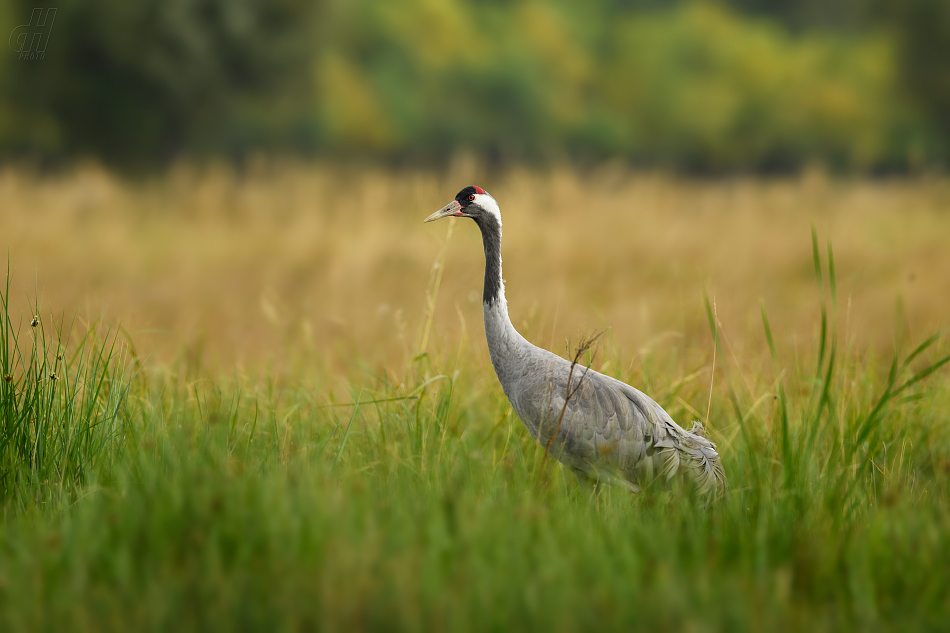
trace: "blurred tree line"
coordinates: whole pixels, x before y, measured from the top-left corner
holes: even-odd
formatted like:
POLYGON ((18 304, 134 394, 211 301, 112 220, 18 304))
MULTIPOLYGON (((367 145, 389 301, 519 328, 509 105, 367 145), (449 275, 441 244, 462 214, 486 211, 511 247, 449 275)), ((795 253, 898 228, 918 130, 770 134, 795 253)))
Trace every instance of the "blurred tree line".
MULTIPOLYGON (((21 60, 12 49, 0 58, 0 157, 51 161, 92 156, 119 167, 147 169, 180 157, 226 156, 237 159, 254 152, 270 150, 331 157, 368 156, 385 160, 434 162, 461 148, 494 160, 624 160, 634 164, 700 171, 791 170, 813 161, 839 169, 902 170, 945 162, 950 142, 950 3, 944 0, 731 0, 722 3, 647 0, 180 0, 66 0, 60 4, 43 60, 21 60)), ((11 0, 0 6, 0 30, 11 34, 41 2, 11 0)))

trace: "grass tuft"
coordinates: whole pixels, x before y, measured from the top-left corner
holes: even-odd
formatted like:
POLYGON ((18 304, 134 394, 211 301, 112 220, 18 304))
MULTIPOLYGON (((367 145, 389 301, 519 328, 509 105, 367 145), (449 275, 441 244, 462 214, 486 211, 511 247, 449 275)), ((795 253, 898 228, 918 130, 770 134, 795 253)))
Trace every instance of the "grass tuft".
POLYGON ((117 330, 104 327, 101 323, 83 325, 74 320, 64 327, 64 320, 41 319, 39 305, 32 303, 36 317, 16 317, 9 310, 10 276, 8 271, 4 290, 0 291, 0 373, 4 378, 0 385, 0 500, 24 503, 50 487, 73 493, 89 482, 103 462, 109 462, 127 439, 129 414, 125 407, 131 381, 134 376, 132 361, 127 349, 118 339, 117 330))

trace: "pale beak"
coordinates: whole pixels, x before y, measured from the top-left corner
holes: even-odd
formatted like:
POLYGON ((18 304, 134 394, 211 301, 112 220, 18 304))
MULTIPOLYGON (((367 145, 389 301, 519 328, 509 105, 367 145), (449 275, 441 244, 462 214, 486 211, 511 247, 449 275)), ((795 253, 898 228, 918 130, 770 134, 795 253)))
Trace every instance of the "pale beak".
POLYGON ((438 211, 432 214, 425 219, 424 222, 431 222, 442 218, 451 216, 460 217, 468 217, 462 212, 462 208, 460 204, 457 200, 453 200, 453 201, 438 211))

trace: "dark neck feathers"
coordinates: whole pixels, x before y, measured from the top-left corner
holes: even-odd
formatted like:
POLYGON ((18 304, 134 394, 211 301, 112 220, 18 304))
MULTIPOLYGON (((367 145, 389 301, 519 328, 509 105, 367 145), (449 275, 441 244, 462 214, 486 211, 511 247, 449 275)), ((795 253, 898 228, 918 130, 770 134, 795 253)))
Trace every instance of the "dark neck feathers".
POLYGON ((491 216, 477 218, 476 221, 482 234, 486 264, 483 295, 483 303, 489 305, 493 304, 503 297, 501 261, 501 227, 497 219, 491 216))

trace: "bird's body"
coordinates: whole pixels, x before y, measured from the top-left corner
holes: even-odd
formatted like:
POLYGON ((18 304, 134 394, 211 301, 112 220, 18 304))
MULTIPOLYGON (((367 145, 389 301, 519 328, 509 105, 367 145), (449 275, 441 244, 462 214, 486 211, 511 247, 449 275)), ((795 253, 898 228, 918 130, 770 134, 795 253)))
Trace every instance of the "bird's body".
POLYGON ((501 216, 494 198, 477 187, 468 187, 460 192, 454 202, 429 217, 427 221, 449 216, 469 217, 475 220, 482 232, 486 261, 483 307, 486 336, 493 367, 513 409, 533 437, 557 459, 576 474, 579 481, 596 480, 621 484, 635 491, 659 474, 671 479, 680 470, 690 472, 698 491, 714 494, 725 487, 725 477, 715 445, 704 437, 701 424, 696 423, 691 431, 684 430, 652 399, 629 385, 533 345, 517 332, 509 318, 501 271, 501 216))

